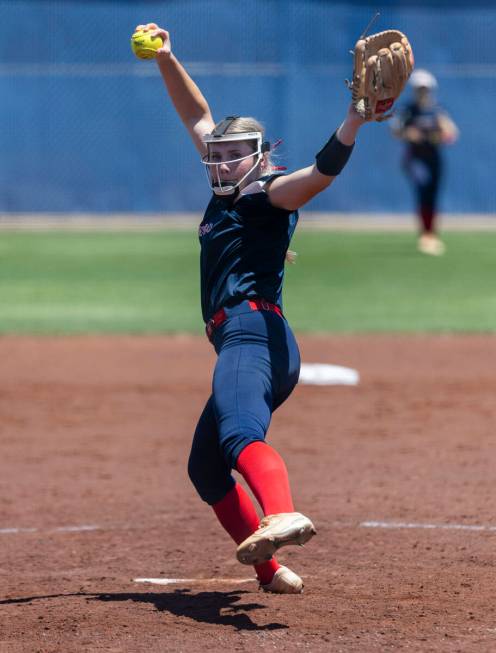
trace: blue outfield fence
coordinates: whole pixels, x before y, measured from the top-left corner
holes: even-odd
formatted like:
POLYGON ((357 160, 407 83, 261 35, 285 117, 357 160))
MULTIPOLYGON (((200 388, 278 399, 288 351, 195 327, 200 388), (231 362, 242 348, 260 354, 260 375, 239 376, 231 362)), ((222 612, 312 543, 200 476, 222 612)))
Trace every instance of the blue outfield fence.
MULTIPOLYGON (((155 63, 137 61, 130 52, 129 39, 136 23, 154 21, 170 30, 174 50, 207 97, 216 120, 232 113, 257 116, 265 125, 269 139, 283 138, 278 161, 292 169, 307 165, 343 118, 350 97, 343 80, 350 76, 352 60, 349 51, 378 6, 364 1, 341 3, 307 0, 199 0, 123 2, 106 0, 0 0, 0 212, 136 212, 199 211, 210 195, 199 159, 168 99, 155 63)), ((496 57, 493 43, 496 32, 496 4, 492 2, 414 2, 386 0, 380 4, 381 16, 373 30, 395 27, 409 34, 419 67, 429 68, 439 80, 439 100, 457 122, 462 134, 457 144, 445 150, 446 172, 441 209, 454 213, 496 213, 496 189, 493 181, 496 146, 496 133, 493 127, 496 102, 496 57)), ((307 205, 314 211, 407 212, 412 209, 412 196, 400 169, 401 144, 392 138, 387 124, 365 125, 350 163, 334 186, 307 205)))

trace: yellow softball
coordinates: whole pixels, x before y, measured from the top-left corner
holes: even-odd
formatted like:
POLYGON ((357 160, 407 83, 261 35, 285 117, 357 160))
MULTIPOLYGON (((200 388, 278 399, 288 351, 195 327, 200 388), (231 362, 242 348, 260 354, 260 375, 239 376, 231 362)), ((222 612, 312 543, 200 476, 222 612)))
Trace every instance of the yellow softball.
POLYGON ((138 31, 131 36, 131 48, 134 54, 140 59, 150 59, 156 57, 156 51, 164 44, 160 36, 152 37, 150 32, 138 31))

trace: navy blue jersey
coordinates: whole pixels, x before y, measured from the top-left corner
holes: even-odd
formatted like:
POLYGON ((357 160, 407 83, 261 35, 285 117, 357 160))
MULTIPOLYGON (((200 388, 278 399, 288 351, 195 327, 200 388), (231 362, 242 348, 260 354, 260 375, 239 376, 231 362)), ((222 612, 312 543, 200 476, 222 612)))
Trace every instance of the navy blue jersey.
POLYGON ((438 158, 440 129, 439 122, 439 116, 444 113, 439 105, 434 105, 427 107, 421 107, 413 101, 404 107, 400 112, 397 121, 402 129, 407 127, 412 126, 419 130, 423 136, 423 140, 418 143, 408 143, 407 147, 411 155, 416 158, 433 160, 438 158))
MULTIPOLYGON (((203 319, 206 323, 220 308, 234 305, 247 298, 260 297, 282 308, 282 296, 285 256, 298 220, 298 213, 274 207, 270 202, 267 193, 263 191, 242 195, 234 204, 232 199, 213 195, 199 228, 199 238, 201 246, 201 299, 203 319)), ((270 180, 273 176, 260 178, 261 183, 270 180)))

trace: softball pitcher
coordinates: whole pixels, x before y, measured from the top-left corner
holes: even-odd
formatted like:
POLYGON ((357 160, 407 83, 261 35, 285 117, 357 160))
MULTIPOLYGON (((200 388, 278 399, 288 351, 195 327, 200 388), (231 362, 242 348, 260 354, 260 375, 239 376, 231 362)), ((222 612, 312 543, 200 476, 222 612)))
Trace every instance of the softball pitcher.
POLYGON ((271 148, 258 121, 249 117, 229 116, 216 124, 205 97, 172 52, 169 32, 152 23, 136 27, 160 37, 164 43, 155 56, 170 98, 204 163, 212 195, 199 228, 201 251, 201 301, 206 333, 218 356, 213 377, 212 391, 195 430, 188 467, 189 475, 200 497, 212 507, 219 521, 236 543, 238 562, 254 566, 261 589, 277 593, 301 593, 303 586, 301 577, 278 563, 274 555, 281 546, 306 543, 316 532, 309 517, 295 511, 286 467, 282 458, 265 440, 273 411, 287 399, 298 381, 300 361, 297 343, 282 310, 282 294, 285 257, 298 220, 298 209, 330 185, 348 161, 359 129, 369 117, 363 117, 351 105, 343 122, 316 156, 315 163, 289 174, 273 174, 270 158, 271 148), (237 470, 254 494, 264 514, 261 522, 248 494, 232 475, 232 469, 237 470))

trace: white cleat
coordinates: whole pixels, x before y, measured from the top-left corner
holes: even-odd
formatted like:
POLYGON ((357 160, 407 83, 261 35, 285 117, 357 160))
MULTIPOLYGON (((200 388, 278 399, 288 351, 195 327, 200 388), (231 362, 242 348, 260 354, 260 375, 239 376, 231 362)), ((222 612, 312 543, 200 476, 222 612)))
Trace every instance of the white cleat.
POLYGON ((418 243, 418 249, 421 253, 433 256, 441 256, 445 253, 446 249, 444 244, 436 235, 432 234, 424 234, 419 238, 418 243))
POLYGON ((299 594, 303 592, 303 583, 301 578, 296 574, 285 566, 281 566, 275 573, 271 583, 264 585, 260 583, 260 588, 265 592, 281 594, 299 594))
POLYGON ((302 545, 317 533, 310 519, 298 512, 293 513, 283 513, 265 516, 261 521, 258 529, 237 547, 237 558, 239 562, 249 565, 257 565, 271 559, 276 551, 282 546, 291 545, 302 545))

